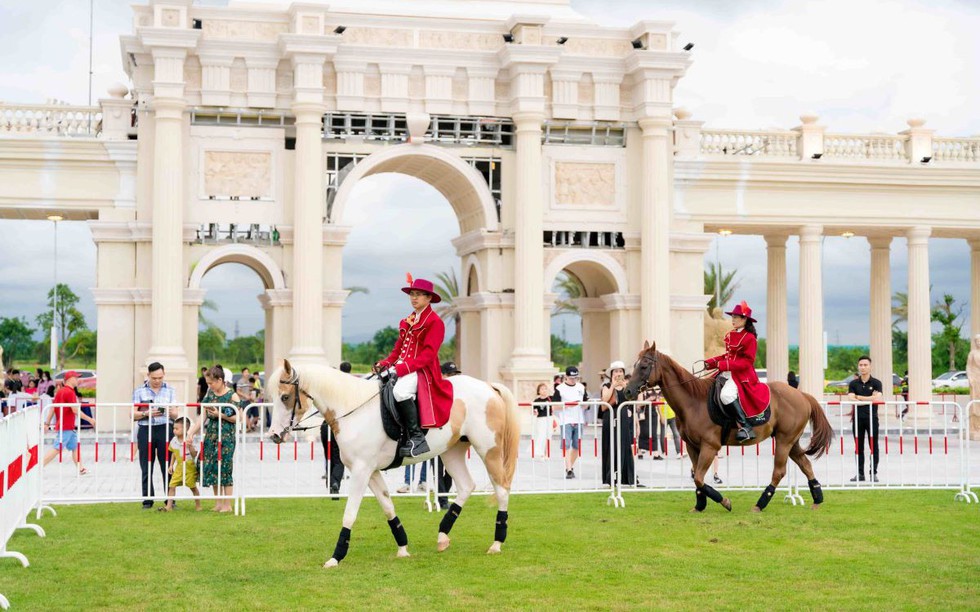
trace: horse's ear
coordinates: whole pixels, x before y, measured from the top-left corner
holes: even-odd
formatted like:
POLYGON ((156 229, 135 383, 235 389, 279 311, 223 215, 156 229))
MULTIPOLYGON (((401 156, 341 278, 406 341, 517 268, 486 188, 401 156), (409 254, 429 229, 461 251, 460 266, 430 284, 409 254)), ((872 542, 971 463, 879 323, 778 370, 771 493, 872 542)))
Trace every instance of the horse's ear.
POLYGON ((650 345, 649 341, 645 340, 644 343, 643 347, 643 351, 647 351, 650 347, 650 345))
POLYGON ((656 341, 655 341, 650 345, 650 349, 654 351, 656 351, 656 341))
POLYGON ((288 360, 289 359, 284 359, 283 364, 285 374, 290 375, 292 374, 292 367, 288 360))

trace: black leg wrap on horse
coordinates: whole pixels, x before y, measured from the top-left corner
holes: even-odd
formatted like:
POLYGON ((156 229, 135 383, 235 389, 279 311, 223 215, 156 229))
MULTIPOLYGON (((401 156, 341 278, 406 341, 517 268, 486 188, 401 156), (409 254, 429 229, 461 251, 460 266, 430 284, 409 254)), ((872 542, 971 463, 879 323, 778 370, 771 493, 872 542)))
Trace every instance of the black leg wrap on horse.
POLYGON ((823 503, 824 499, 822 488, 820 484, 817 479, 811 479, 813 480, 808 480, 808 484, 814 504, 819 504, 823 503))
POLYGON ((766 508, 766 507, 772 499, 777 488, 770 484, 767 486, 757 502, 756 506, 761 510, 766 508))
POLYGON ((407 546, 408 542, 407 534, 403 526, 397 516, 388 521, 389 526, 396 542, 399 547, 407 546))
POLYGON ((351 530, 345 527, 341 529, 341 531, 332 558, 336 559, 339 562, 345 558, 347 554, 350 542, 351 534, 351 530))
POLYGON ((502 543, 505 542, 507 534, 507 529, 508 511, 497 511, 494 540, 502 543))
POLYGON ((719 492, 709 485, 705 484, 702 488, 703 488, 705 495, 714 502, 719 503, 723 500, 723 496, 719 492))
POLYGON ((459 516, 463 508, 456 503, 452 503, 440 523, 439 532, 448 535, 452 529, 456 520, 459 516))
POLYGON ((705 511, 707 503, 707 498, 703 489, 699 487, 696 490, 696 504, 695 509, 698 511, 705 511))

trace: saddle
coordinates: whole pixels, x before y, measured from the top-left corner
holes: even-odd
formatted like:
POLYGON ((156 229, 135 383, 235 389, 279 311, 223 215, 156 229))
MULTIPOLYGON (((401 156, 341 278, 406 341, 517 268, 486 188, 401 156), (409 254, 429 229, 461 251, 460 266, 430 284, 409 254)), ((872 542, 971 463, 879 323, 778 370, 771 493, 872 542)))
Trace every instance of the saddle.
MULTIPOLYGON (((737 429, 738 425, 734 414, 722 404, 720 397, 721 391, 726 381, 726 377, 716 376, 708 395, 707 407, 711 420, 722 428, 722 440, 726 440, 731 430, 737 429)), ((763 412, 753 417, 747 417, 748 424, 753 427, 764 425, 771 417, 771 406, 767 406, 763 412)))

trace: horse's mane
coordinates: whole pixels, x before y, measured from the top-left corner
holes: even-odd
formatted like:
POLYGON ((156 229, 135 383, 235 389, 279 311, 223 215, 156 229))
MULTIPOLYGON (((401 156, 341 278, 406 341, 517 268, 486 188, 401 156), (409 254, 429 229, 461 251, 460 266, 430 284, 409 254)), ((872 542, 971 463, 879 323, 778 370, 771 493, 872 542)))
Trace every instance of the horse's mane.
POLYGON ((714 381, 714 377, 708 377, 700 378, 694 375, 670 356, 663 352, 657 351, 658 358, 663 360, 663 367, 671 369, 675 375, 693 395, 699 399, 707 399, 709 393, 714 381))
MULTIPOLYGON (((379 391, 377 381, 369 381, 326 365, 309 364, 298 367, 293 366, 293 370, 298 374, 300 387, 312 396, 336 412, 355 408, 368 400, 379 391)), ((276 388, 283 375, 283 366, 279 366, 268 380, 268 384, 276 388)), ((277 396, 279 392, 274 392, 273 397, 277 396)))

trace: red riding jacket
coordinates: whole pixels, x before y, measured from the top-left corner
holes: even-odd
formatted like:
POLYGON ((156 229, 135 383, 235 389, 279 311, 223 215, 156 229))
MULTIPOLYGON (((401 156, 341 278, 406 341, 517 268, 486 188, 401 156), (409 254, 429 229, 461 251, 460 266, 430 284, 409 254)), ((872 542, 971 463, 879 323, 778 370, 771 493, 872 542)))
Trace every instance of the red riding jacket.
POLYGON ((730 372, 732 381, 736 384, 741 402, 747 416, 754 416, 764 411, 770 401, 770 390, 768 385, 760 382, 756 373, 754 365, 757 352, 757 340, 755 336, 743 330, 739 331, 733 330, 727 333, 725 338, 726 354, 704 360, 707 367, 730 372))
POLYGON ((416 316, 411 315, 399 323, 399 337, 391 353, 378 364, 382 369, 394 366, 397 376, 402 377, 414 372, 418 374, 418 390, 417 397, 421 426, 425 428, 440 428, 448 421, 454 397, 452 383, 442 377, 438 354, 445 335, 445 327, 440 317, 432 311, 431 306, 427 306, 416 316))

